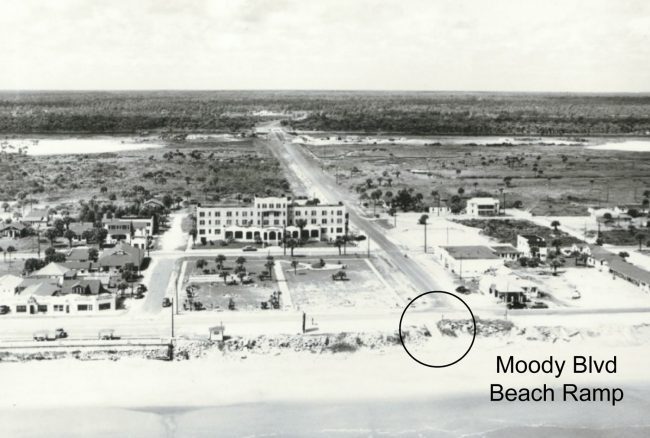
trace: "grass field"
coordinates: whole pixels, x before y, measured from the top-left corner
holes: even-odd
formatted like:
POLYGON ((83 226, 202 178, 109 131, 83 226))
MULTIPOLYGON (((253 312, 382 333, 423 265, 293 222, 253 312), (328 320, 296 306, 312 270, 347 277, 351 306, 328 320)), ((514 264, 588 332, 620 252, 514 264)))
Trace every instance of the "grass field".
MULTIPOLYGON (((641 203, 643 191, 650 189, 650 154, 589 149, 581 145, 515 145, 485 146, 469 145, 471 138, 464 144, 458 140, 430 137, 430 145, 418 144, 363 144, 313 145, 307 146, 314 155, 321 158, 326 169, 333 174, 338 172, 340 183, 353 191, 363 186, 368 194, 378 189, 382 191, 382 200, 388 191, 395 195, 402 187, 423 195, 425 205, 436 205, 437 200, 431 193, 436 190, 440 195, 442 205, 452 196, 462 192, 462 197, 487 196, 503 198, 502 188, 508 208, 518 203, 524 209, 538 215, 566 216, 587 214, 587 206, 602 204, 641 203), (412 173, 413 169, 424 173, 412 173)), ((597 143, 603 139, 592 139, 597 143)))

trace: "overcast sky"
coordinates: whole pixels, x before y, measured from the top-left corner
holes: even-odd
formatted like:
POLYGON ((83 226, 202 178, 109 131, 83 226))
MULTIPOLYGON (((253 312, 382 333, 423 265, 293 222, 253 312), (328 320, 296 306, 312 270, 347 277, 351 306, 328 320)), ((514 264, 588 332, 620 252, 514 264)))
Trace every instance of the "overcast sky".
POLYGON ((350 89, 532 91, 650 91, 650 1, 644 0, 109 0, 0 0, 0 89, 350 89))

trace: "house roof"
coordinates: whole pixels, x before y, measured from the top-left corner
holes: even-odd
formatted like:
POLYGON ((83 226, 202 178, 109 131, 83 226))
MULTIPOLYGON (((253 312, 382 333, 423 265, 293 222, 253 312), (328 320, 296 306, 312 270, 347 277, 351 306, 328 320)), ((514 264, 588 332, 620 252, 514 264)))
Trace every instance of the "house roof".
POLYGON ((520 236, 528 241, 529 245, 542 246, 546 246, 546 242, 545 239, 540 236, 531 234, 522 234, 520 236))
POLYGON ((143 251, 124 242, 121 242, 113 248, 106 249, 98 260, 99 266, 123 266, 128 263, 132 263, 136 266, 139 266, 142 260, 143 255, 143 251))
POLYGON ((70 276, 74 274, 74 271, 62 264, 52 262, 40 269, 36 271, 31 274, 32 277, 47 276, 47 277, 60 276, 70 276))
POLYGON ((102 290, 102 288, 100 280, 92 279, 83 279, 79 280, 64 280, 61 289, 62 293, 66 294, 75 293, 74 289, 79 286, 83 288, 85 293, 95 295, 99 294, 102 290))
POLYGON ((68 261, 85 261, 89 260, 89 248, 73 248, 68 252, 67 257, 66 257, 68 261))
POLYGON ((60 264, 71 270, 86 270, 90 271, 90 270, 94 269, 93 262, 89 261, 80 261, 70 260, 72 261, 67 261, 60 264))
POLYGON ((0 277, 0 289, 6 289, 15 290, 16 287, 21 284, 23 280, 22 277, 10 274, 6 274, 0 277))
POLYGON ((499 257, 489 248, 485 246, 477 246, 469 245, 467 246, 442 246, 443 249, 446 250, 449 255, 455 259, 473 260, 484 259, 498 259, 499 257))
POLYGON ((23 219, 24 220, 41 220, 48 217, 48 210, 46 209, 32 209, 27 213, 23 219))
POLYGON ((27 226, 26 225, 19 222, 12 222, 12 223, 0 225, 0 232, 9 229, 15 229, 21 231, 27 228, 27 226))
POLYGON ((91 222, 73 222, 69 224, 69 229, 79 236, 85 231, 89 231, 93 229, 95 225, 91 222))
POLYGON ((591 256, 595 259, 607 262, 607 266, 613 271, 631 279, 647 284, 650 284, 650 272, 626 261, 617 254, 613 253, 598 245, 590 245, 591 256))
POLYGON ((494 198, 486 197, 474 197, 476 198, 471 198, 466 202, 469 203, 485 203, 494 204, 499 203, 499 200, 494 198))
POLYGON ((490 248, 497 254, 519 254, 519 252, 514 246, 507 244, 509 245, 499 245, 491 246, 490 248))
POLYGON ((20 292, 20 295, 29 296, 51 296, 60 291, 60 288, 55 284, 48 282, 42 281, 28 286, 24 290, 20 292))

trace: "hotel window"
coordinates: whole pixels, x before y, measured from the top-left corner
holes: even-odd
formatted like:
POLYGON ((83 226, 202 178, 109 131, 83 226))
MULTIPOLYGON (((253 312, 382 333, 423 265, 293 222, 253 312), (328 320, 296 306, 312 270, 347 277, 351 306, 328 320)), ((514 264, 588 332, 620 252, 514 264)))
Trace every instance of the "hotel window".
POLYGON ((323 218, 321 221, 322 224, 327 224, 327 219, 323 218))
POLYGON ((342 228, 338 227, 340 228, 335 229, 337 230, 337 233, 339 233, 343 232, 342 228))
POLYGON ((301 216, 301 212, 300 211, 296 211, 295 214, 296 218, 297 217, 301 216))
POLYGON ((214 232, 214 234, 218 235, 221 234, 221 229, 215 229, 214 232))
POLYGON ((23 313, 27 311, 27 306, 25 305, 20 305, 16 306, 16 312, 19 313, 23 313))
POLYGON ((279 204, 276 204, 276 208, 281 208, 281 204, 277 203, 279 204))
POLYGON ((220 225, 221 223, 221 221, 219 220, 215 220, 215 225, 220 225))
POLYGON ((326 216, 327 214, 327 210, 323 210, 322 213, 323 216, 326 216))
POLYGON ((338 216, 342 216, 343 214, 342 210, 338 210, 337 213, 338 216))
POLYGON ((204 220, 200 220, 199 223, 199 225, 204 225, 205 223, 205 221, 204 220))
POLYGON ((62 305, 53 305, 53 311, 58 312, 62 312, 64 310, 64 306, 62 305))
POLYGON ((245 210, 243 213, 242 211, 242 216, 245 217, 249 216, 248 215, 248 214, 245 210))
POLYGON ((206 234, 205 233, 205 231, 206 230, 203 229, 199 230, 199 234, 202 235, 206 234))
POLYGON ((37 311, 40 312, 47 312, 47 305, 38 305, 37 307, 37 311))
POLYGON ((216 211, 218 212, 215 212, 215 217, 220 217, 220 212, 216 211))
POLYGON ((232 213, 231 211, 227 211, 226 214, 227 217, 232 217, 232 213))
POLYGON ((274 225, 279 225, 279 220, 274 220, 274 225))
POLYGON ((232 220, 226 220, 226 225, 232 225, 232 220))
POLYGON ((211 217, 212 213, 212 212, 209 211, 208 213, 208 217, 211 217))
POLYGON ((199 217, 203 217, 205 216, 205 212, 201 212, 203 211, 199 212, 199 217))
POLYGON ((316 216, 317 215, 317 211, 316 210, 312 210, 311 213, 312 216, 316 216))
POLYGON ((311 219, 311 224, 316 224, 317 222, 317 220, 315 219, 311 219))

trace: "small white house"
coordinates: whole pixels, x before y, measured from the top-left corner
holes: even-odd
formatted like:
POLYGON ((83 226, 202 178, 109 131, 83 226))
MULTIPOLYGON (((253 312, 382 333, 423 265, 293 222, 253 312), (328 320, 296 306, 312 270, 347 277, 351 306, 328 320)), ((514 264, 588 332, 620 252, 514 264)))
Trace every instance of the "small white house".
POLYGON ((547 256, 547 244, 544 238, 536 235, 517 235, 517 250, 525 257, 535 257, 540 259, 545 260, 547 256))
POLYGON ((467 215, 476 217, 491 216, 495 216, 499 215, 500 209, 500 204, 499 200, 492 198, 472 198, 467 201, 466 207, 466 211, 467 215))

